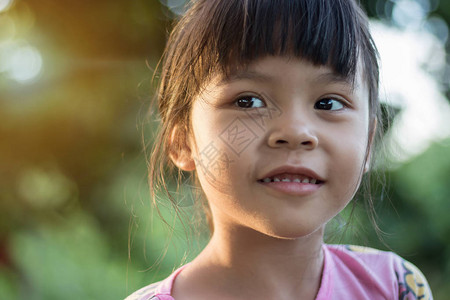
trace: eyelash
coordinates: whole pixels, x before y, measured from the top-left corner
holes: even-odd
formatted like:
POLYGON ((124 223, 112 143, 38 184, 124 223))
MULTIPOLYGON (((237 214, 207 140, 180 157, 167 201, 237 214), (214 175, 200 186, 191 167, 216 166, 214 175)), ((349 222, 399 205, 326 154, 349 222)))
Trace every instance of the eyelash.
POLYGON ((331 97, 324 97, 326 98, 322 98, 316 102, 315 101, 314 108, 320 110, 338 111, 343 109, 347 107, 348 106, 344 101, 337 98, 331 97), (332 102, 332 101, 339 104, 341 107, 337 109, 331 109, 319 108, 319 103, 321 103, 322 102, 324 106, 327 105, 334 105, 329 103, 332 102), (323 102, 327 101, 326 102, 326 103, 323 102))
MULTIPOLYGON (((339 99, 335 97, 326 97, 320 99, 314 103, 314 108, 318 110, 337 111, 341 110, 347 107, 349 107, 348 106, 344 100, 339 99), (333 105, 333 103, 337 103, 341 106, 337 109, 331 109, 333 105), (326 109, 325 106, 328 106, 331 105, 330 109, 326 109), (322 103, 322 107, 319 107, 320 103, 322 103)), ((240 108, 247 109, 255 108, 255 107, 245 106, 239 106, 239 101, 242 101, 241 103, 252 105, 255 101, 256 100, 260 101, 263 105, 263 106, 256 107, 257 108, 266 107, 267 106, 265 102, 262 98, 262 97, 254 95, 245 95, 237 98, 233 103, 235 106, 240 108), (242 100, 248 101, 249 102, 245 103, 242 100)))
POLYGON ((239 106, 239 101, 243 100, 247 100, 248 101, 252 104, 252 102, 253 104, 255 99, 260 101, 263 105, 263 106, 256 107, 257 108, 265 107, 266 105, 265 101, 262 98, 262 97, 254 95, 246 95, 238 97, 234 102, 233 102, 235 106, 241 108, 246 109, 250 109, 255 107, 239 106))

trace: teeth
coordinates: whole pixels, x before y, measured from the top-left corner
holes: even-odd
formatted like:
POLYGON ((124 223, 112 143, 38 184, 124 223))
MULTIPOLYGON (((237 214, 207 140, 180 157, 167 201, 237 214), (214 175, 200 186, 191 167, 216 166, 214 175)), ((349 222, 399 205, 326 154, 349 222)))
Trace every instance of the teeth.
POLYGON ((296 178, 292 179, 292 180, 288 178, 284 178, 280 179, 279 177, 275 177, 272 179, 268 177, 261 180, 265 183, 274 182, 287 182, 304 183, 317 184, 318 179, 303 178, 305 179, 296 178))

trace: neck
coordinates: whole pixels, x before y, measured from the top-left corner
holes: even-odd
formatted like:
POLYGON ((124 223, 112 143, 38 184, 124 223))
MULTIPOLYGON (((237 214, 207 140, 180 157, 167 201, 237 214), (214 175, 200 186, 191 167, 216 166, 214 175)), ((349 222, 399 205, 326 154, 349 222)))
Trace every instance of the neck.
MULTIPOLYGON (((264 291, 266 299, 269 293, 284 291, 286 295, 271 295, 279 299, 286 298, 290 300, 292 295, 306 295, 301 299, 314 298, 319 288, 323 263, 322 244, 323 228, 307 236, 295 239, 281 239, 268 236, 247 228, 240 228, 236 230, 226 230, 218 227, 207 247, 197 259, 207 264, 214 266, 230 276, 225 276, 230 279, 229 285, 234 285, 233 280, 246 287, 253 287, 257 290, 264 291)), ((224 276, 223 280, 227 280, 224 276)))

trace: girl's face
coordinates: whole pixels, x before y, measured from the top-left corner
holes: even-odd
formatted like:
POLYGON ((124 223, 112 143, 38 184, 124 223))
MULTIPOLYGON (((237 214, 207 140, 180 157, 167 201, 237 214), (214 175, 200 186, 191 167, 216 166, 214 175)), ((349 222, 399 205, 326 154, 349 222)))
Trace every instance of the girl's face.
POLYGON ((325 66, 317 67, 306 61, 293 58, 277 57, 266 57, 253 63, 245 70, 235 73, 229 78, 215 78, 195 100, 192 109, 192 137, 190 141, 191 156, 201 184, 210 205, 216 230, 226 228, 233 230, 240 228, 249 228, 271 236, 283 238, 295 238, 305 236, 321 228, 347 205, 357 190, 364 168, 369 135, 368 93, 360 73, 353 84, 338 76, 325 66))

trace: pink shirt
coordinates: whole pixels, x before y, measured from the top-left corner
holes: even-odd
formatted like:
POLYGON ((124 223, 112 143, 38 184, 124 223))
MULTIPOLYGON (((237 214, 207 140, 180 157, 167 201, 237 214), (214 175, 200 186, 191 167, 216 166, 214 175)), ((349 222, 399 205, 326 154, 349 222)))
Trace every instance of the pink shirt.
MULTIPOLYGON (((420 270, 394 253, 381 251, 364 247, 344 245, 323 245, 324 257, 324 266, 320 288, 317 295, 316 300, 340 299, 369 299, 373 300, 380 299, 391 299, 410 300, 415 299, 428 300, 433 298, 427 282, 420 270)), ((124 300, 174 300, 170 293, 176 276, 188 265, 185 265, 174 272, 166 279, 160 282, 152 284, 141 289, 129 296, 124 300)))

